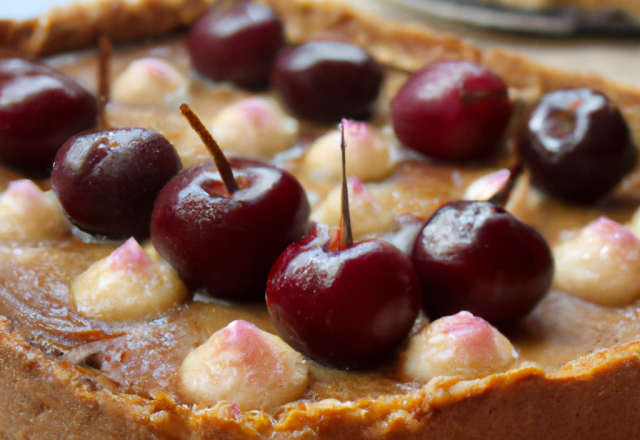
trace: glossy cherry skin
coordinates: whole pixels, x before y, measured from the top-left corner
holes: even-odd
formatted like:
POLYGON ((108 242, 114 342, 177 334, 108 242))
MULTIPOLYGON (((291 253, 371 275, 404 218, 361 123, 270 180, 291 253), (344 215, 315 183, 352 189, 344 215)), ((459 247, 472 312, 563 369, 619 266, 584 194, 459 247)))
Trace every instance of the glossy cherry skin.
POLYGON ((83 231, 112 239, 123 239, 133 236, 140 240, 148 237, 154 202, 163 186, 182 169, 180 158, 171 143, 158 132, 142 128, 125 128, 88 133, 76 136, 67 141, 57 154, 51 177, 52 188, 70 220, 83 231))
POLYGON ((427 221, 414 243, 411 258, 421 283, 424 308, 431 319, 467 311, 496 325, 519 319, 531 311, 551 286, 554 270, 551 251, 545 239, 533 228, 521 222, 503 209, 484 202, 474 202, 461 201, 444 205, 427 221))
POLYGON ((152 242, 158 253, 174 267, 185 281, 195 288, 204 288, 213 296, 232 299, 259 298, 263 296, 269 270, 282 251, 290 244, 304 236, 308 230, 309 206, 304 190, 295 178, 289 173, 254 160, 236 158, 228 160, 240 189, 230 196, 214 164, 206 163, 186 170, 170 181, 160 194, 154 208, 151 229, 152 242))
POLYGON ((383 77, 383 69, 371 56, 368 52, 356 45, 341 42, 317 41, 284 50, 276 60, 271 77, 271 85, 287 109, 296 117, 313 121, 326 122, 335 122, 345 118, 362 118, 369 114, 373 102, 377 99, 383 77))
POLYGON ((600 93, 586 89, 557 91, 547 94, 527 113, 518 132, 517 141, 522 161, 530 172, 532 184, 550 194, 570 202, 592 203, 610 192, 635 165, 637 155, 628 126, 620 112, 607 97, 600 93))
POLYGON ((391 105, 392 122, 396 135, 406 146, 427 156, 443 160, 464 161, 484 158, 492 154, 498 146, 498 142, 509 122, 513 106, 509 99, 505 82, 483 66, 467 61, 441 61, 429 65, 412 74, 393 99, 391 105))
POLYGON ((308 236, 287 248, 274 265, 269 275, 266 293, 268 310, 283 340, 302 353, 322 364, 340 368, 366 368, 388 359, 408 334, 420 310, 420 291, 417 278, 409 260, 402 252, 387 242, 376 240, 359 242, 345 249, 334 251, 329 250, 329 235, 326 225, 316 225, 308 236))
POLYGON ((193 64, 199 71, 215 80, 222 81, 228 80, 241 87, 252 89, 265 89, 268 85, 269 73, 279 51, 284 47, 285 39, 282 22, 269 7, 246 1, 236 1, 234 2, 219 2, 194 22, 189 32, 187 43, 193 64))
POLYGON ((10 166, 20 169, 39 172, 50 171, 57 151, 68 138, 82 131, 94 127, 96 123, 97 109, 95 98, 73 79, 42 64, 18 58, 0 59, 0 161, 10 166))

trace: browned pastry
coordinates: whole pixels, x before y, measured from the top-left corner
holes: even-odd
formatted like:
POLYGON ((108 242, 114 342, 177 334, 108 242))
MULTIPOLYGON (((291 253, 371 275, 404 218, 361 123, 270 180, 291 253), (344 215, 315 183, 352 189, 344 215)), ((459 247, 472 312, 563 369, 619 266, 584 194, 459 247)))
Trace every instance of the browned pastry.
POLYGON ((99 36, 103 35, 115 41, 138 39, 172 31, 193 21, 206 8, 207 0, 189 0, 176 2, 170 0, 130 2, 125 0, 107 1, 97 1, 78 3, 70 7, 54 8, 43 17, 25 21, 0 20, 0 40, 2 44, 20 51, 42 55, 86 47, 97 43, 99 36))
MULTIPOLYGON (((0 399, 0 438, 33 439, 365 439, 627 439, 640 438, 640 426, 635 417, 640 407, 640 321, 637 301, 623 307, 600 307, 553 289, 527 319, 505 332, 520 354, 520 360, 506 371, 480 378, 436 377, 425 384, 401 378, 396 362, 368 372, 337 371, 308 361, 312 380, 302 398, 268 411, 240 411, 234 403, 223 401, 211 406, 184 405, 176 388, 176 370, 189 351, 235 318, 250 321, 266 331, 275 331, 266 311, 258 306, 222 305, 208 301, 187 301, 153 322, 114 324, 77 316, 68 303, 70 283, 92 263, 112 252, 113 244, 84 244, 68 232, 41 240, 1 238, 0 243, 0 399), (76 319, 72 333, 55 328, 57 320, 76 319), (66 313, 62 318, 47 313, 46 307, 66 313)), ((548 91, 587 86, 604 92, 622 109, 636 143, 640 145, 640 92, 591 75, 566 73, 538 65, 519 55, 496 50, 483 52, 471 44, 450 36, 443 36, 421 26, 389 22, 353 11, 338 3, 301 0, 267 0, 285 23, 288 42, 297 43, 317 39, 349 41, 366 48, 387 70, 374 125, 382 130, 389 125, 387 104, 408 74, 437 59, 464 59, 483 63, 506 80, 512 99, 528 103, 548 91)), ((51 54, 92 45, 101 34, 118 41, 160 35, 191 22, 207 6, 204 1, 147 0, 138 2, 99 2, 59 10, 40 20, 26 23, 0 22, 0 40, 6 48, 38 54, 51 54)), ((469 183, 504 163, 467 167, 407 160, 399 163, 395 172, 370 188, 383 209, 400 218, 409 214, 426 219, 442 200, 460 198, 469 183)), ((207 160, 202 148, 174 108, 129 105, 114 101, 108 111, 113 126, 141 125, 161 131, 178 149, 185 167, 207 160)), ((538 227, 552 244, 560 241, 563 231, 574 230, 602 214, 627 222, 636 206, 623 203, 582 208, 543 198, 520 212, 527 221, 538 227)), ((120 75, 131 61, 153 55, 170 60, 184 76, 191 68, 181 34, 115 50, 112 71, 120 75)), ((214 87, 201 78, 194 78, 187 93, 191 104, 206 120, 248 93, 228 86, 214 87)), ((96 53, 86 52, 77 55, 50 58, 46 61, 92 88, 95 84, 96 53)), ((634 170, 616 191, 621 201, 636 189, 639 174, 634 170)), ((294 160, 286 165, 308 188, 312 186, 302 164, 294 160)), ((0 172, 3 187, 18 175, 4 168, 0 172)), ((334 184, 312 187, 323 198, 334 184)), ((315 134, 321 129, 305 125, 302 129, 315 134)))

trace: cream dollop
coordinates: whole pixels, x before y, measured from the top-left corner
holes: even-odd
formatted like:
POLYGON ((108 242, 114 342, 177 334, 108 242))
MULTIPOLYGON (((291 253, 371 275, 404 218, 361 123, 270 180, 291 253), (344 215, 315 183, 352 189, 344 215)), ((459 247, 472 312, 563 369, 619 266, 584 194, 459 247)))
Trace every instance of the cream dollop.
POLYGON ((404 354, 403 373, 410 378, 425 383, 437 376, 453 376, 469 379, 505 371, 516 362, 518 355, 514 348, 508 339, 486 321, 467 312, 461 312, 455 315, 441 318, 431 323, 417 334, 410 338, 409 344, 404 354))
POLYGON ((44 192, 31 181, 24 179, 10 182, 7 190, 0 194, 0 238, 8 240, 32 240, 36 241, 58 237, 70 231, 71 227, 63 212, 62 208, 54 194, 50 191, 44 192))
MULTIPOLYGON (((375 129, 371 127, 366 123, 343 120, 346 149, 346 170, 347 176, 352 176, 366 182, 382 180, 392 172, 395 166, 391 153, 389 142, 375 129)), ((341 134, 340 130, 334 130, 317 139, 310 147, 304 158, 303 163, 305 169, 311 178, 340 180, 342 175, 341 140, 341 134)))
POLYGON ((126 104, 143 106, 164 104, 175 102, 186 94, 188 86, 187 78, 173 66, 164 60, 156 58, 143 58, 131 62, 127 68, 115 78, 111 91, 111 96, 114 101, 126 104))
POLYGON ((251 97, 239 101, 226 107, 215 116, 211 125, 212 134, 222 149, 243 155, 270 157, 291 147, 298 135, 299 125, 297 120, 286 115, 280 106, 275 100, 265 97, 251 97))
POLYGON ((310 381, 307 364, 303 357, 278 337, 259 329, 254 325, 245 321, 240 320, 232 322, 226 327, 213 334, 205 343, 191 352, 184 360, 179 370, 179 376, 182 398, 188 403, 202 405, 213 405, 221 401, 235 402, 242 411, 257 410, 270 410, 300 398, 307 388, 310 381))
MULTIPOLYGON (((384 210, 377 202, 373 194, 362 181, 351 176, 347 181, 352 229, 355 237, 371 233, 378 232, 387 231, 393 226, 394 216, 390 210, 384 210)), ((317 222, 326 224, 331 227, 338 226, 341 215, 341 199, 342 189, 341 185, 337 185, 329 192, 324 200, 318 204, 316 208, 312 211, 311 219, 317 222)))
POLYGON ((176 304, 186 300, 189 294, 188 290, 174 269, 165 261, 150 257, 140 246, 135 239, 131 238, 107 257, 96 262, 74 280, 70 288, 71 299, 80 315, 107 321, 120 321, 153 318, 170 309, 176 304))
POLYGON ((605 217, 601 217, 583 228, 577 236, 562 242, 554 248, 555 264, 555 287, 591 302, 608 306, 622 306, 630 303, 640 295, 640 241, 629 228, 605 217))

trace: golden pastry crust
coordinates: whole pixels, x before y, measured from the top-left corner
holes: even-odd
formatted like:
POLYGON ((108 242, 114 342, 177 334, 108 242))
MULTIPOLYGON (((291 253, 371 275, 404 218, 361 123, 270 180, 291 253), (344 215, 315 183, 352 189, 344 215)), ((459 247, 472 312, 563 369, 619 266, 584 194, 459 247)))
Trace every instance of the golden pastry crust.
POLYGON ((272 418, 260 412, 239 413, 232 405, 221 403, 211 408, 192 410, 159 393, 149 399, 112 391, 108 380, 79 367, 57 361, 34 349, 10 331, 8 322, 0 317, 0 369, 3 379, 0 383, 0 431, 5 438, 144 439, 289 439, 294 438, 344 440, 369 439, 440 439, 473 438, 510 439, 516 431, 519 438, 535 440, 573 438, 601 440, 605 438, 639 438, 640 426, 632 419, 640 404, 640 395, 632 391, 640 387, 640 343, 634 343, 585 357, 550 375, 535 367, 527 367, 478 380, 466 381, 450 378, 437 378, 414 394, 343 403, 330 399, 315 403, 295 403, 285 406, 272 418))
MULTIPOLYGON (((497 440, 513 438, 532 439, 578 438, 583 439, 640 438, 640 424, 633 419, 640 406, 640 394, 632 391, 640 387, 640 342, 599 352, 579 359, 551 375, 534 366, 519 366, 516 370, 471 381, 440 377, 411 394, 343 403, 329 399, 318 402, 301 401, 286 405, 270 416, 260 412, 240 413, 233 404, 221 403, 211 408, 189 408, 160 393, 147 398, 117 391, 117 386, 100 373, 49 357, 12 332, 10 323, 0 316, 0 438, 56 439, 60 438, 89 439, 253 439, 420 439, 489 438, 497 440)), ((439 35, 421 26, 392 23, 357 13, 337 3, 287 0, 268 0, 285 22, 289 41, 299 42, 314 38, 331 38, 352 41, 365 47, 385 65, 408 72, 436 59, 467 59, 482 62, 502 76, 517 96, 532 98, 552 89, 588 86, 603 90, 620 105, 631 126, 636 142, 640 143, 640 93, 591 75, 570 74, 543 67, 515 54, 495 50, 483 53, 473 45, 452 37, 439 35)), ((27 23, 0 23, 0 39, 4 45, 35 53, 51 53, 92 44, 100 33, 122 40, 162 33, 191 21, 206 5, 204 0, 146 0, 129 7, 118 1, 114 10, 105 7, 106 2, 96 2, 93 10, 76 7, 52 13, 47 20, 27 23), (148 14, 148 27, 137 31, 127 24, 139 19, 145 10, 148 14), (79 27, 65 23, 71 16, 83 24, 79 27)))
POLYGON ((0 20, 0 47, 38 55, 45 55, 87 47, 96 44, 100 36, 105 36, 114 41, 128 41, 163 34, 190 23, 205 10, 210 1, 204 0, 141 0, 134 2, 123 0, 94 0, 89 2, 77 3, 67 7, 54 8, 41 17, 26 21, 0 20))

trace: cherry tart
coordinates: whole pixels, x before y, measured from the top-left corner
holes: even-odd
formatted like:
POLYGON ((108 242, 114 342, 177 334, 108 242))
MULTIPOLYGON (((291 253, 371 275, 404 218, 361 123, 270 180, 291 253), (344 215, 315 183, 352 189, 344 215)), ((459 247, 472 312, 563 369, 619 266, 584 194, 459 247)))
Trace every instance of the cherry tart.
MULTIPOLYGON (((145 232, 100 232, 95 224, 80 226, 80 218, 50 190, 57 179, 26 181, 16 165, 0 168, 0 287, 0 435, 9 438, 177 438, 372 440, 478 437, 505 440, 517 435, 526 440, 640 438, 640 425, 633 419, 640 397, 629 391, 640 387, 638 296, 638 170, 628 170, 591 202, 572 203, 539 185, 518 140, 525 107, 532 108, 546 93, 569 87, 601 91, 620 111, 634 139, 639 139, 640 93, 591 77, 562 74, 507 53, 481 50, 463 41, 361 15, 337 3, 300 0, 263 0, 256 4, 222 1, 211 11, 204 0, 116 0, 103 9, 83 3, 66 10, 74 19, 63 24, 54 14, 8 34, 0 21, 0 41, 10 37, 43 51, 111 34, 116 42, 146 26, 163 32, 179 23, 194 22, 200 13, 205 26, 144 43, 115 45, 112 58, 113 98, 103 114, 115 131, 134 126, 166 138, 172 171, 157 186, 145 232), (194 134, 177 110, 186 101, 221 145, 212 162, 208 143, 194 134), (230 60, 216 58, 226 45, 214 31, 235 24, 247 30, 230 60), (268 61, 256 68, 246 65, 251 39, 270 44, 268 61), (233 76, 207 73, 202 61, 257 76, 255 86, 233 76), (339 161, 336 122, 345 117, 346 164, 339 161), (402 90, 416 81, 414 90, 440 91, 422 103, 402 90), (436 108, 452 117, 430 126, 419 118, 436 108), (418 139, 434 141, 417 148, 401 131, 412 123, 418 139), (513 153, 522 149, 525 174, 515 178, 513 153), (290 101, 288 88, 307 76, 313 79, 290 101), (79 230, 117 238, 117 242, 89 240, 79 230), (437 248, 430 262, 422 259, 423 244, 430 242, 437 248), (294 67, 310 54, 315 56, 304 75, 294 67), (216 49, 190 49, 189 40, 206 41, 216 49), (351 198, 350 215, 344 215, 345 198, 351 198), (309 218, 327 224, 312 227, 309 218)), ((163 168, 137 143, 113 175, 92 187, 139 195, 142 181, 136 172, 114 185, 130 165, 163 168)), ((43 60, 83 84, 92 86, 97 56, 90 51, 43 60)), ((79 168, 96 169, 130 148, 110 135, 94 140, 79 168)), ((70 189, 89 195, 82 204, 112 226, 119 206, 97 206, 107 195, 92 195, 82 179, 70 179, 70 189)), ((74 149, 60 151, 60 170, 74 163, 74 149)), ((551 119, 548 127, 565 127, 564 119, 551 119)))

